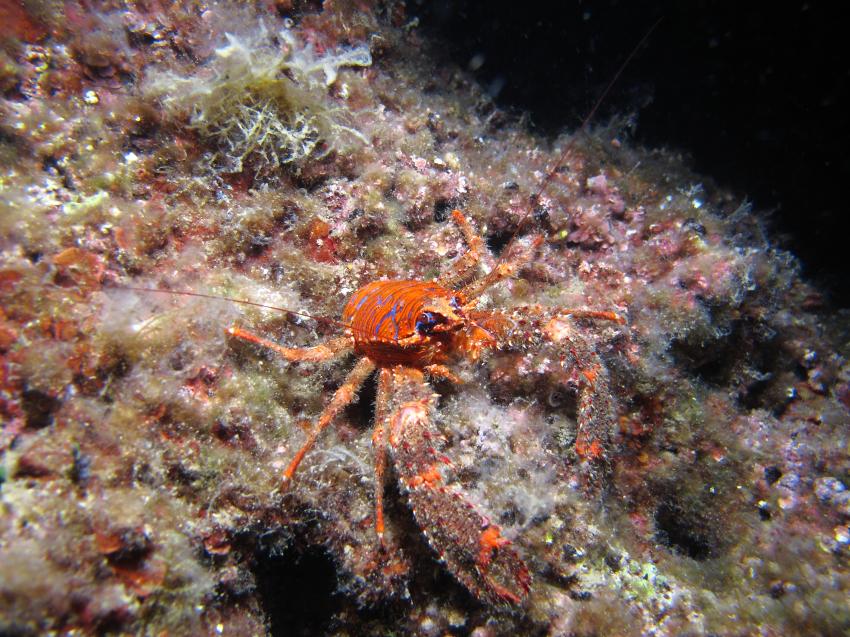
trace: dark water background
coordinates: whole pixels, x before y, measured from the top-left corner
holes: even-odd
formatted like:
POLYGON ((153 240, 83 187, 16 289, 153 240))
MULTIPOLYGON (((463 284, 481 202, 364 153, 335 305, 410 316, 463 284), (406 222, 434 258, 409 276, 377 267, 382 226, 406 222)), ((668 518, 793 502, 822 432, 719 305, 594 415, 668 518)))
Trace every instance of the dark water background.
POLYGON ((773 241, 802 258, 805 276, 819 284, 837 306, 850 307, 850 271, 846 266, 850 204, 850 56, 845 38, 845 22, 828 3, 626 2, 617 1, 528 3, 459 0, 409 2, 409 12, 420 17, 422 31, 445 42, 447 55, 465 69, 476 55, 482 64, 474 74, 505 109, 528 112, 535 127, 547 134, 578 125, 638 41, 659 18, 664 18, 604 102, 595 120, 602 123, 615 113, 637 112, 636 141, 649 147, 667 146, 688 153, 693 168, 755 204, 754 210, 767 221, 773 241))

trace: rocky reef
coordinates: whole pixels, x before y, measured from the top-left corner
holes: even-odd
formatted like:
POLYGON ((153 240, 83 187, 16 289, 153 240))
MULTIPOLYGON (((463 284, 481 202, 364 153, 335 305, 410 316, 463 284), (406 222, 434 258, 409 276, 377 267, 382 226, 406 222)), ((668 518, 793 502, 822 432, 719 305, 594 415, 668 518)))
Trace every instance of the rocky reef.
POLYGON ((692 172, 673 153, 633 148, 623 121, 602 123, 547 141, 503 113, 463 71, 441 63, 401 1, 282 2, 247 7, 228 3, 80 2, 3 3, 0 62, 0 633, 12 635, 148 634, 153 635, 835 635, 850 632, 850 343, 847 313, 831 307, 801 276, 794 256, 777 248, 747 205, 692 172), (512 243, 543 236, 531 262, 484 297, 484 308, 542 305, 617 312, 625 326, 580 319, 574 324, 607 367, 616 420, 603 488, 589 494, 578 473, 576 370, 562 364, 555 346, 496 352, 451 366, 463 383, 435 382, 434 437, 452 463, 453 488, 501 528, 532 573, 529 599, 511 608, 492 607, 455 580, 429 545, 388 469, 384 547, 374 532, 372 430, 376 384, 370 381, 322 438, 285 489, 280 476, 353 361, 290 363, 225 334, 235 324, 290 347, 311 346, 340 335, 340 311, 357 287, 382 278, 432 279, 453 269, 466 246, 449 213, 462 209, 488 247, 478 272, 489 272, 512 243))

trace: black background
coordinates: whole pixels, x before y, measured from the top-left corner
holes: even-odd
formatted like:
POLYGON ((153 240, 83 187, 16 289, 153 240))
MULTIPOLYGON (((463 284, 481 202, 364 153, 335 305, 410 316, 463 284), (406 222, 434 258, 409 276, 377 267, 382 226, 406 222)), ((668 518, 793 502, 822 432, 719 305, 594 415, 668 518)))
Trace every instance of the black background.
POLYGON ((640 39, 662 18, 604 102, 594 121, 602 123, 615 113, 637 112, 636 142, 651 148, 665 147, 689 154, 691 166, 750 202, 768 226, 774 244, 793 251, 804 263, 804 275, 827 291, 835 305, 850 307, 850 275, 847 224, 850 169, 848 117, 850 85, 850 26, 827 3, 736 3, 715 1, 642 3, 617 1, 538 3, 412 0, 408 5, 409 15, 419 17, 423 33, 444 42, 447 56, 464 69, 475 55, 483 56, 483 65, 473 74, 486 87, 503 86, 492 92, 501 108, 529 113, 533 126, 546 135, 578 126, 640 39))

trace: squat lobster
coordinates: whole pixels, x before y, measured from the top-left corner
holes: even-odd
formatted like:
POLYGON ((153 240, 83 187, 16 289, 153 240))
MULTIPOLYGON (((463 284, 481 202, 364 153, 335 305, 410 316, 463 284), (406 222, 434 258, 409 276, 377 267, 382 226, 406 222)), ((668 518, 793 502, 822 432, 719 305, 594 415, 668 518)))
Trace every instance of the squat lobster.
POLYGON ((470 505, 459 490, 444 485, 440 466, 450 462, 432 447, 430 427, 433 396, 424 377, 460 382, 446 364, 463 355, 474 362, 484 351, 496 348, 532 348, 548 341, 563 344, 561 362, 571 361, 579 369, 579 395, 577 453, 581 459, 583 476, 590 478, 605 461, 605 449, 609 444, 614 421, 612 401, 608 387, 607 372, 594 348, 574 330, 568 317, 625 322, 614 312, 528 306, 505 310, 476 310, 482 293, 492 285, 515 274, 543 240, 536 235, 528 252, 502 261, 486 276, 464 284, 480 260, 483 243, 460 210, 451 213, 469 249, 457 261, 454 271, 434 281, 392 280, 370 282, 355 291, 342 312, 345 335, 311 348, 286 348, 234 325, 226 334, 269 348, 290 361, 326 361, 353 350, 360 358, 320 415, 315 426, 284 472, 283 479, 288 485, 308 451, 373 371, 379 370, 373 440, 375 451, 375 531, 382 542, 384 533, 383 484, 388 448, 392 453, 402 491, 406 492, 418 524, 453 575, 476 596, 493 604, 521 604, 529 594, 531 578, 526 565, 497 527, 470 505))

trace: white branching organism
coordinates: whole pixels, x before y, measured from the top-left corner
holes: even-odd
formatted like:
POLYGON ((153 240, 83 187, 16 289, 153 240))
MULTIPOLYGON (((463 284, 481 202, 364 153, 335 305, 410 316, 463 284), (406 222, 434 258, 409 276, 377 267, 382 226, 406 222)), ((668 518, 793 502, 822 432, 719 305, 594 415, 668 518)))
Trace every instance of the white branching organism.
POLYGON ((349 124, 350 114, 346 106, 328 95, 328 88, 336 82, 340 68, 370 66, 372 59, 366 44, 317 55, 312 46, 301 42, 294 31, 285 28, 273 36, 261 22, 259 29, 250 35, 223 34, 227 44, 215 50, 204 77, 184 77, 169 71, 153 70, 145 84, 145 93, 159 99, 168 113, 184 121, 201 135, 215 141, 219 149, 214 161, 226 172, 241 172, 250 157, 257 172, 292 164, 297 170, 307 159, 317 159, 331 150, 342 150, 352 139, 365 144, 367 139, 349 124))

